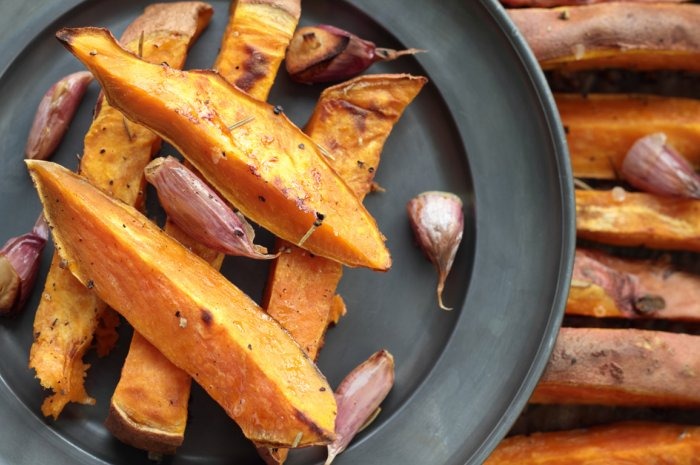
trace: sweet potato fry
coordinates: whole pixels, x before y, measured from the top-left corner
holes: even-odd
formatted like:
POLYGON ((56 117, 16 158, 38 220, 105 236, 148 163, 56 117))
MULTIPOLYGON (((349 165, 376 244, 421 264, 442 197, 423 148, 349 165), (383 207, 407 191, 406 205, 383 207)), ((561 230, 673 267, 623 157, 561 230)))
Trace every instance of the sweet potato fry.
MULTIPOLYGON (((112 398, 106 426, 117 437, 124 442, 151 452, 172 454, 183 441, 187 412, 187 400, 190 390, 191 378, 182 370, 173 364, 144 338, 135 333, 118 385, 112 398), (173 398, 184 400, 177 402, 164 402, 173 398)), ((218 72, 229 82, 238 82, 239 86, 255 97, 264 100, 268 93, 289 39, 292 35, 299 17, 300 0, 293 0, 275 4, 259 2, 232 1, 228 24, 217 60, 218 72)), ((224 257, 193 240, 171 221, 167 221, 164 229, 169 235, 204 259, 216 269, 220 268, 224 257)))
MULTIPOLYGON (((405 108, 415 97, 426 82, 425 78, 406 75, 366 75, 328 88, 323 92, 306 128, 306 132, 314 141, 332 152, 331 165, 353 190, 360 200, 370 191, 384 142, 405 108)), ((314 360, 322 343, 329 320, 332 300, 342 273, 342 266, 321 257, 310 254, 285 241, 278 241, 277 250, 285 250, 275 262, 270 273, 264 299, 263 307, 286 328, 314 360)))
MULTIPOLYGON (((332 150, 331 165, 353 190, 360 200, 370 192, 384 143, 406 107, 416 96, 426 82, 426 78, 407 75, 365 75, 328 88, 323 92, 307 125, 306 132, 317 143, 332 150)), ((272 264, 262 306, 287 330, 313 360, 324 343, 324 335, 329 325, 336 322, 345 311, 344 301, 334 292, 343 272, 341 264, 312 254, 284 240, 279 240, 276 248, 284 251, 272 264)), ((270 465, 282 464, 286 459, 288 451, 280 448, 270 449, 258 447, 262 458, 270 465)))
MULTIPOLYGON (((82 382, 88 367, 81 359, 91 343, 100 317, 107 309, 105 304, 75 279, 56 256, 49 271, 41 301, 35 317, 34 330, 35 340, 31 349, 29 366, 34 369, 42 385, 54 391, 41 406, 44 415, 56 418, 68 402, 95 403, 85 392, 82 382)), ((81 159, 80 173, 101 189, 127 203, 138 206, 142 203, 143 181, 143 168, 160 145, 160 140, 155 134, 128 121, 106 102, 99 102, 93 122, 85 138, 84 153, 81 159)), ((125 31, 122 40, 126 47, 146 59, 158 63, 166 61, 174 66, 183 66, 187 50, 207 25, 212 13, 211 6, 198 1, 150 5, 125 31)), ((98 344, 103 352, 107 349, 103 342, 98 344)))
POLYGON ((593 250, 577 249, 572 282, 566 307, 566 314, 600 317, 635 318, 648 318, 689 321, 700 321, 700 276, 675 269, 667 260, 624 259, 593 250))
POLYGON ((642 246, 657 249, 700 251, 700 200, 680 199, 636 192, 628 192, 617 189, 603 191, 595 190, 576 190, 577 237, 612 245, 625 246, 642 246))
POLYGON ((584 96, 577 94, 556 94, 555 99, 566 133, 574 176, 585 178, 614 179, 618 176, 623 159, 636 140, 652 133, 662 132, 667 135, 669 144, 677 150, 696 168, 700 168, 700 100, 693 99, 627 94, 591 94, 584 96))
POLYGON ((700 31, 697 27, 700 17, 700 6, 696 4, 607 2, 591 5, 571 6, 556 8, 526 8, 509 10, 510 16, 530 46, 543 69, 564 69, 571 70, 613 68, 624 68, 644 70, 657 70, 662 69, 700 71, 700 31))
POLYGON ((106 427, 115 437, 133 446, 156 453, 172 454, 183 442, 191 380, 190 376, 184 371, 176 367, 138 333, 134 332, 129 350, 129 354, 125 361, 120 379, 110 404, 110 412, 105 423, 106 427))
POLYGON ((629 329, 561 328, 556 344, 544 373, 531 398, 531 403, 586 404, 633 406, 700 407, 700 336, 667 332, 629 329))
POLYGON ((228 83, 216 73, 204 71, 186 72, 148 63, 126 52, 104 28, 63 29, 56 34, 59 40, 87 66, 102 85, 108 99, 129 117, 154 129, 171 142, 219 193, 248 218, 281 237, 303 246, 307 250, 352 266, 360 266, 386 271, 391 265, 390 255, 375 221, 347 186, 328 165, 320 149, 285 117, 281 109, 254 99, 228 83))
POLYGON ((260 100, 266 100, 297 24, 299 20, 301 9, 300 0, 232 0, 228 24, 222 40, 221 50, 217 57, 214 67, 225 79, 250 95, 260 100))
POLYGON ((696 426, 648 422, 622 422, 592 428, 509 437, 502 441, 483 465, 554 465, 558 464, 577 465, 596 463, 636 465, 654 465, 662 463, 685 464, 694 464, 700 455, 700 427, 696 426))
POLYGON ((28 160, 27 164, 38 191, 57 249, 74 276, 124 317, 144 337, 172 362, 193 377, 207 392, 239 425, 248 438, 267 445, 280 446, 326 444, 334 438, 335 400, 330 387, 315 365, 284 329, 252 300, 203 260, 166 234, 136 209, 113 199, 92 186, 83 178, 54 163, 28 160))

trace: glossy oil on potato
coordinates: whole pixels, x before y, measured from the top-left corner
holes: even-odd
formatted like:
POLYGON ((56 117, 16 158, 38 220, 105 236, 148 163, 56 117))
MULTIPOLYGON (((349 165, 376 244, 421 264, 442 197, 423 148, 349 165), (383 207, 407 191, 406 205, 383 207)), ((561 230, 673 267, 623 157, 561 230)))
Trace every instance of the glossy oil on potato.
POLYGON ((323 444, 332 441, 336 407, 333 394, 325 379, 305 353, 281 327, 248 297, 208 264, 166 234, 136 210, 106 196, 82 178, 51 162, 27 161, 30 172, 39 192, 58 252, 78 279, 123 316, 144 337, 174 364, 184 370, 210 394, 239 425, 247 437, 259 443, 280 446, 323 444))
POLYGON ((182 72, 162 65, 151 65, 122 49, 107 30, 96 28, 63 29, 57 33, 58 39, 89 68, 103 87, 107 99, 133 120, 149 127, 171 142, 218 191, 247 217, 279 236, 314 253, 351 266, 361 266, 385 271, 390 267, 391 259, 375 221, 348 187, 330 167, 318 146, 286 118, 280 109, 254 99, 228 83, 216 73, 209 71, 182 72))

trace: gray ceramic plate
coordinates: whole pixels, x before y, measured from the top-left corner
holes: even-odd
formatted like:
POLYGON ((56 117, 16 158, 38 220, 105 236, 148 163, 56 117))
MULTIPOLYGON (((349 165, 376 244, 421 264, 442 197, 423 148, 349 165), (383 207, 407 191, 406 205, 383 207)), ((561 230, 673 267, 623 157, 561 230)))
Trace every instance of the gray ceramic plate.
MULTIPOLYGON (((366 202, 387 237, 395 267, 387 274, 348 269, 340 287, 350 313, 329 335, 318 363, 333 385, 379 347, 393 352, 397 363, 396 382, 380 416, 335 463, 460 464, 481 462, 518 416, 545 365, 559 325, 570 274, 573 246, 573 199, 563 135, 543 77, 501 8, 491 1, 310 1, 304 3, 303 24, 326 22, 351 30, 385 47, 423 47, 428 53, 373 67, 373 72, 408 72, 427 75, 431 81, 401 119, 388 141, 377 180, 387 192, 370 196, 366 202), (437 189, 455 192, 465 201, 466 235, 446 287, 445 300, 455 311, 439 311, 434 300, 435 272, 413 243, 405 212, 405 202, 419 192, 437 189)), ((23 147, 34 109, 44 91, 59 77, 82 67, 52 36, 60 26, 100 25, 119 33, 147 4, 141 0, 48 1, 4 0, 0 22, 0 233, 2 240, 28 230, 41 209, 22 162, 23 147)), ((145 454, 114 441, 102 424, 129 340, 129 329, 124 326, 118 349, 106 360, 93 359, 86 386, 97 399, 96 407, 69 406, 58 421, 44 420, 39 411, 44 394, 27 366, 33 316, 40 293, 39 286, 22 317, 0 322, 0 458, 0 462, 15 464, 148 464, 145 454)), ((201 390, 194 389, 187 438, 178 455, 164 462, 175 464, 259 463, 254 450, 237 428, 201 390)), ((303 126, 320 89, 292 84, 282 72, 269 100, 282 105, 293 120, 303 126)), ((94 83, 54 160, 74 169, 98 90, 94 83)), ((228 2, 216 0, 214 22, 192 50, 188 68, 207 68, 213 61, 227 17, 228 2)), ((230 258, 223 272, 258 300, 267 265, 230 258)), ((289 459, 291 464, 320 463, 325 455, 319 449, 302 451, 289 459)), ((45 274, 51 250, 47 250, 41 271, 45 274)))

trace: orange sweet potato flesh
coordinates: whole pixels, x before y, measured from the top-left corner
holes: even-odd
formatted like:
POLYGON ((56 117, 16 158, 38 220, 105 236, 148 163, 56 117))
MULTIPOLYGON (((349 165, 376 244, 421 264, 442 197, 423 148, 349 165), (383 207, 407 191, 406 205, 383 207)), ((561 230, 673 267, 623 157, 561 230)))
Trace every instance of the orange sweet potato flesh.
POLYGON ((700 21, 700 6, 692 4, 654 3, 630 3, 607 2, 598 4, 552 8, 526 8, 509 10, 509 15, 528 43, 543 69, 562 69, 571 70, 613 68, 624 68, 642 70, 657 70, 662 69, 700 71, 700 31, 697 26, 700 21))
MULTIPOLYGON (((119 382, 112 398, 106 426, 116 437, 133 446, 159 453, 172 454, 183 441, 187 415, 187 399, 190 391, 191 377, 174 365, 147 341, 135 333, 119 382), (181 399, 176 402, 166 400, 174 398, 181 399)), ((218 71, 228 82, 237 82, 238 86, 253 96, 262 100, 266 98, 286 48, 286 43, 290 39, 297 24, 300 8, 298 0, 278 5, 284 11, 279 11, 271 4, 238 1, 232 2, 228 23, 217 60, 218 71)), ((224 256, 196 242, 171 221, 167 221, 164 229, 169 235, 207 261, 216 269, 220 269, 224 256)))
MULTIPOLYGON (((110 407, 105 426, 115 437, 132 446, 156 453, 172 455, 183 442, 188 415, 188 402, 191 385, 191 377, 183 370, 174 365, 157 349, 137 332, 134 332, 128 353, 121 372, 120 378, 110 401, 110 407)), ((167 221, 164 229, 166 233, 210 264, 215 269, 220 269, 224 256, 194 241, 172 222, 167 221)))
MULTIPOLYGON (((329 162, 339 175, 346 181, 358 198, 362 199, 370 191, 384 143, 406 107, 416 96, 426 82, 426 78, 407 75, 365 75, 328 88, 322 93, 306 128, 306 132, 315 142, 328 149, 333 155, 329 162)), ((273 264, 268 280, 263 307, 284 326, 314 360, 323 343, 323 339, 329 320, 336 287, 342 275, 342 265, 312 254, 285 241, 279 241, 276 249, 284 251, 273 264)))
POLYGON ((648 465, 671 464, 694 464, 700 456, 700 426, 647 422, 623 422, 583 429, 556 432, 538 433, 526 436, 513 436, 503 440, 483 465, 503 465, 507 464, 534 465, 572 465, 602 463, 609 465, 648 465))
POLYGON ((122 370, 122 374, 110 404, 110 412, 104 426, 117 438, 135 447, 157 453, 172 454, 183 441, 191 380, 190 376, 184 371, 174 367, 154 346, 146 341, 140 334, 135 332, 122 370))
POLYGON ((626 246, 642 246, 657 249, 700 251, 700 201, 692 199, 681 199, 637 192, 626 192, 622 195, 616 194, 614 190, 578 190, 574 193, 576 197, 577 237, 611 245, 626 246))
POLYGON ((93 73, 102 85, 108 100, 130 118, 149 127, 171 142, 214 187, 246 216, 277 235, 314 253, 351 266, 361 266, 384 271, 390 267, 391 259, 375 221, 348 187, 329 166, 317 145, 288 120, 278 109, 252 98, 228 83, 216 73, 208 71, 182 72, 163 66, 149 64, 121 48, 108 31, 98 28, 62 29, 57 36, 93 73), (322 225, 308 234, 318 220, 322 225))
POLYGON ((687 334, 631 329, 572 328, 562 328, 545 371, 530 400, 531 403, 562 404, 590 404, 622 406, 700 407, 700 336, 687 334))
POLYGON ((572 282, 566 306, 566 314, 571 315, 582 315, 602 318, 606 317, 625 318, 649 318, 688 321, 700 321, 700 276, 676 269, 665 259, 649 260, 622 258, 593 250, 577 249, 572 282))
POLYGON ((649 134, 660 132, 667 134, 669 144, 685 157, 695 168, 700 168, 700 101, 694 99, 628 94, 590 94, 583 96, 576 94, 556 94, 555 98, 562 122, 566 130, 568 144, 574 176, 585 178, 614 179, 618 177, 623 159, 636 140, 649 134))
MULTIPOLYGON (((346 181, 361 201, 371 190, 384 143, 408 104, 415 98, 427 81, 424 77, 386 74, 361 76, 328 88, 322 93, 305 130, 315 142, 332 151, 333 156, 329 161, 340 177, 346 181)), ((343 274, 342 264, 314 255, 284 240, 278 240, 276 248, 284 252, 272 263, 262 306, 288 331, 312 359, 316 359, 323 344, 328 325, 336 323, 345 310, 344 300, 334 292, 343 274)), ((288 451, 280 448, 270 449, 258 447, 261 456, 269 465, 282 464, 286 459, 288 451)))
POLYGON ((105 195, 82 178, 51 162, 28 161, 27 164, 38 191, 59 253, 75 276, 119 313, 144 337, 174 364, 188 373, 210 394, 239 425, 246 436, 259 443, 279 446, 324 444, 333 439, 336 404, 332 391, 314 364, 283 328, 254 302, 207 263, 164 233, 137 210, 105 195))
POLYGON ((229 18, 222 40, 220 52, 217 57, 214 67, 225 79, 250 95, 260 100, 266 100, 289 43, 299 20, 301 9, 300 0, 238 0, 231 3, 229 18))
MULTIPOLYGON (((81 361, 95 334, 100 352, 107 352, 116 332, 106 329, 101 331, 98 325, 101 320, 114 322, 115 318, 107 313, 109 309, 93 292, 80 284, 65 267, 59 266, 60 262, 57 255, 53 259, 35 318, 34 327, 35 340, 31 348, 29 366, 34 369, 43 386, 54 391, 41 406, 43 414, 57 418, 67 402, 94 403, 84 389, 83 379, 89 366, 81 361)), ((99 188, 122 201, 139 207, 143 200, 143 168, 160 146, 160 138, 152 132, 125 119, 120 112, 105 102, 99 101, 92 124, 85 137, 79 172, 99 188)), ((166 61, 180 68, 184 63, 188 49, 208 24, 212 14, 211 6, 200 2, 178 2, 166 4, 155 4, 146 8, 143 14, 128 26, 121 39, 128 49, 141 53, 144 59, 158 63, 166 61)))

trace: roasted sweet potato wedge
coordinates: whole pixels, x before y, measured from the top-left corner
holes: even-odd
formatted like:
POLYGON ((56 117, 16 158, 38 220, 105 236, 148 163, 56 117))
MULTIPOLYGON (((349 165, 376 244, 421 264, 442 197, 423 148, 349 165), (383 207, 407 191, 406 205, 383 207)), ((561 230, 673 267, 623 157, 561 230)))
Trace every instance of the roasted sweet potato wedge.
POLYGON ((576 190, 576 220, 578 237, 612 245, 625 246, 642 246, 657 249, 700 251, 700 200, 681 199, 636 192, 627 192, 623 190, 576 190))
POLYGON ((653 133, 662 132, 667 135, 669 144, 685 157, 695 168, 700 168, 700 101, 695 99, 665 97, 648 95, 620 94, 590 94, 583 96, 576 94, 555 94, 555 100, 566 132, 574 176, 585 178, 614 179, 618 177, 625 156, 636 140, 653 133))
MULTIPOLYGON (((101 320, 114 322, 114 317, 106 314, 111 310, 89 290, 80 284, 55 256, 51 265, 34 322, 35 340, 31 348, 29 364, 35 371, 42 385, 55 393, 47 398, 42 407, 44 415, 57 417, 68 402, 93 403, 83 387, 83 380, 88 366, 81 361, 95 335, 98 340, 98 348, 103 354, 114 341, 115 331, 99 331, 98 324, 101 320)), ((94 119, 85 137, 83 154, 80 165, 80 173, 105 192, 131 205, 140 206, 143 200, 143 168, 160 146, 160 138, 152 132, 125 119, 119 111, 100 99, 97 106, 94 119)), ((200 2, 177 2, 151 5, 126 28, 121 40, 128 49, 155 63, 166 61, 176 68, 184 64, 188 49, 208 24, 213 10, 208 4, 200 2)))
MULTIPOLYGON (((333 157, 328 162, 348 184, 360 200, 371 190, 384 143, 408 104, 414 99, 427 81, 424 77, 405 75, 364 75, 328 88, 323 91, 305 130, 316 143, 332 149, 333 157)), ((312 254, 283 240, 279 240, 276 247, 283 252, 275 261, 271 268, 262 306, 292 335, 312 359, 316 359, 323 344, 327 328, 345 312, 344 302, 335 292, 343 271, 341 264, 312 254)), ((259 448, 262 457, 270 465, 282 464, 286 459, 288 451, 280 448, 273 450, 259 448)))
POLYGON ((700 21, 700 5, 665 3, 633 3, 607 2, 598 4, 552 8, 526 8, 509 10, 509 15, 528 43, 543 69, 563 69, 572 70, 610 68, 623 68, 643 70, 658 70, 662 69, 700 71, 700 31, 697 26, 700 21))
POLYGON ((668 260, 649 260, 620 258, 598 251, 577 248, 572 282, 566 306, 566 314, 571 315, 578 315, 635 319, 636 318, 648 318, 690 321, 700 321, 700 276, 675 269, 668 260))
POLYGON ((647 422, 622 422, 613 424, 575 430, 532 434, 527 436, 513 436, 503 440, 483 465, 550 465, 561 464, 572 465, 598 463, 636 465, 654 465, 663 463, 676 464, 693 464, 700 455, 700 426, 647 422))
MULTIPOLYGON (((333 156, 328 162, 353 190, 360 200, 370 191, 385 140, 407 106, 415 97, 426 82, 426 78, 407 75, 366 75, 335 85, 324 90, 306 127, 306 133, 317 143, 331 151, 333 156)), ((263 307, 288 330, 314 360, 322 344, 329 318, 336 287, 342 275, 342 265, 312 254, 285 241, 278 241, 277 250, 284 250, 271 269, 266 289, 263 307)))
POLYGON ((187 418, 187 410, 190 391, 191 379, 187 373, 175 367, 152 345, 135 331, 122 371, 122 375, 110 403, 110 412, 105 423, 108 430, 117 438, 133 446, 156 453, 171 454, 182 444, 187 418))
POLYGON ((260 100, 266 100, 290 40, 298 23, 301 11, 300 0, 239 0, 231 2, 231 6, 228 24, 221 43, 221 50, 217 57, 214 67, 225 79, 250 95, 260 100))
POLYGON ((96 28, 62 29, 57 36, 92 72, 102 85, 108 100, 132 119, 149 127, 171 142, 215 188, 247 217, 281 237, 319 255, 350 265, 385 270, 390 267, 391 259, 375 221, 348 187, 329 166, 317 145, 286 118, 280 109, 254 99, 228 83, 217 74, 209 71, 183 72, 163 66, 149 64, 122 49, 107 30, 96 28))
MULTIPOLYGON (((186 399, 189 393, 191 380, 187 374, 174 365, 145 339, 135 335, 110 406, 110 410, 106 425, 121 440, 136 447, 159 453, 173 453, 183 440, 187 413, 187 403, 163 401, 171 398, 186 399), (141 395, 145 392, 155 392, 160 395, 141 395)), ((236 84, 252 96, 264 100, 269 92, 287 44, 296 26, 300 11, 299 0, 274 3, 238 1, 232 2, 227 26, 216 62, 219 74, 228 81, 236 84)), ((164 231, 211 264, 215 269, 219 269, 223 260, 223 255, 209 249, 193 240, 171 221, 167 221, 164 231)))
POLYGON ((71 271, 78 279, 129 321, 135 329, 173 363, 188 373, 212 396, 239 425, 247 437, 259 443, 280 446, 324 444, 334 437, 335 401, 331 389, 314 364, 281 326, 248 297, 208 264, 167 235, 135 209, 112 199, 90 185, 86 180, 51 162, 26 161, 39 192, 57 249, 71 271))
POLYGON ((700 407, 700 336, 667 332, 630 329, 565 328, 561 329, 549 362, 531 398, 531 403, 590 404, 624 406, 655 406, 700 407))

